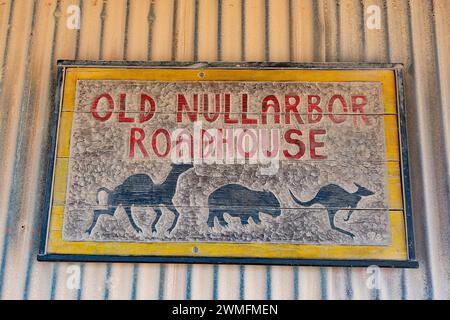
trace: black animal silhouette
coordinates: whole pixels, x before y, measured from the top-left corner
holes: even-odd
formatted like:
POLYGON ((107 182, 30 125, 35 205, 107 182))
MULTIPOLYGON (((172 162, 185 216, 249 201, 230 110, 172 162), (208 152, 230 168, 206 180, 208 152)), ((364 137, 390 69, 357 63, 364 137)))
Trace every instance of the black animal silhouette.
POLYGON ((280 208, 280 204, 278 200, 272 192, 257 191, 251 190, 241 185, 235 184, 229 184, 219 188, 210 194, 208 199, 209 213, 207 223, 209 227, 214 227, 215 218, 217 217, 220 225, 223 226, 227 226, 227 223, 224 218, 224 212, 234 217, 239 217, 242 225, 247 225, 250 216, 256 224, 260 224, 261 222, 259 215, 260 212, 266 213, 274 217, 280 216, 281 212, 280 208))
MULTIPOLYGON (((86 231, 90 234, 95 226, 100 216, 104 214, 113 216, 118 206, 123 207, 133 228, 138 232, 142 232, 141 228, 137 226, 132 216, 131 205, 146 206, 152 205, 157 206, 166 206, 175 216, 171 227, 168 229, 169 233, 173 230, 177 223, 179 217, 179 213, 173 204, 172 200, 175 194, 178 178, 184 172, 193 167, 192 164, 179 164, 173 166, 171 171, 167 177, 164 183, 159 184, 155 184, 149 176, 145 174, 136 174, 129 177, 112 191, 103 187, 99 188, 97 194, 97 203, 99 203, 98 195, 102 191, 107 192, 108 196, 107 204, 109 208, 102 210, 94 210, 94 215, 92 223, 86 231)), ((152 232, 156 232, 156 226, 162 214, 160 208, 154 207, 156 218, 152 224, 152 232)))
POLYGON ((337 212, 343 208, 350 209, 347 216, 343 221, 348 221, 359 202, 364 196, 369 196, 374 194, 373 192, 363 187, 356 183, 354 183, 358 188, 356 192, 350 193, 341 187, 335 184, 330 184, 322 187, 313 199, 309 201, 303 202, 296 198, 289 189, 290 193, 296 203, 302 206, 309 207, 317 203, 323 205, 327 210, 331 228, 354 238, 354 234, 353 234, 334 225, 334 218, 337 212))

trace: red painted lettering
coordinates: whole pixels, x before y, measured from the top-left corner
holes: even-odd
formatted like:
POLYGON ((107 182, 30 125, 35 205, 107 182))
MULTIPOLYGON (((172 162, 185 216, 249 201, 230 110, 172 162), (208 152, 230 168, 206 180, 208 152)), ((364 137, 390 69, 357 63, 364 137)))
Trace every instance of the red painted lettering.
POLYGON ((141 123, 148 121, 153 118, 156 109, 154 100, 149 96, 145 94, 141 94, 140 108, 140 112, 139 121, 141 123), (147 101, 150 107, 148 111, 146 111, 146 105, 147 101))
POLYGON ((177 122, 180 123, 182 122, 183 107, 185 109, 188 116, 188 117, 192 123, 193 122, 197 121, 198 101, 198 95, 196 94, 193 95, 193 111, 191 111, 190 107, 184 95, 182 94, 178 94, 177 97, 177 122))
POLYGON ((156 129, 152 136, 152 146, 153 150, 157 157, 166 157, 170 151, 171 145, 171 141, 169 132, 165 129, 163 128, 159 128, 157 129, 156 129), (162 154, 158 148, 158 146, 157 139, 160 134, 164 135, 165 141, 165 150, 162 154))
POLYGON ((120 95, 120 99, 119 108, 120 108, 119 115, 118 120, 119 118, 119 122, 129 123, 133 123, 135 118, 127 117, 125 112, 126 110, 126 95, 125 93, 121 93, 120 95))
POLYGON ((130 137, 130 144, 129 157, 132 158, 135 156, 135 145, 136 143, 144 157, 148 157, 148 154, 142 142, 145 137, 145 133, 143 129, 141 128, 131 128, 130 137), (139 136, 136 135, 139 134, 139 136))
POLYGON ((208 94, 204 94, 203 97, 203 115, 206 121, 211 122, 213 122, 217 120, 220 114, 220 102, 221 104, 220 94, 216 94, 215 97, 215 111, 212 116, 210 116, 209 111, 209 98, 208 94))
POLYGON ((302 134, 303 133, 299 130, 295 129, 290 129, 285 132, 284 139, 285 139, 287 143, 297 145, 299 149, 297 153, 293 154, 292 154, 287 150, 283 150, 283 153, 286 158, 291 159, 299 159, 304 156, 305 150, 305 144, 301 141, 297 139, 290 137, 294 134, 301 136, 302 134))
POLYGON ((308 95, 308 123, 312 124, 313 123, 317 123, 321 121, 323 115, 322 114, 322 109, 319 105, 321 100, 319 95, 308 95), (316 113, 313 112, 316 111, 316 113))
POLYGON ((304 122, 299 113, 297 109, 298 106, 300 102, 300 97, 297 95, 286 95, 285 98, 285 122, 286 124, 290 124, 290 113, 292 112, 294 115, 296 119, 298 124, 304 124, 304 122), (294 100, 291 104, 291 99, 295 99, 294 100))
POLYGON ((316 148, 319 148, 324 146, 324 142, 317 142, 316 139, 316 135, 324 135, 326 134, 326 130, 322 129, 311 129, 309 133, 310 149, 310 155, 311 159, 315 159, 320 160, 327 159, 327 155, 321 155, 316 153, 316 148))
MULTIPOLYGON (((353 96, 351 97, 352 105, 352 112, 355 113, 359 112, 361 114, 361 118, 363 122, 367 125, 371 125, 370 124, 369 120, 366 114, 364 113, 363 108, 367 103, 367 97, 365 96, 359 95, 361 96, 353 96), (357 100, 359 99, 363 100, 362 101, 358 103, 357 100)), ((356 120, 356 115, 355 117, 355 122, 356 120)))
POLYGON ((262 113, 261 117, 262 121, 262 124, 267 124, 267 112, 269 111, 269 107, 274 109, 274 123, 279 125, 280 121, 280 108, 278 99, 274 95, 270 95, 266 97, 265 97, 262 104, 262 113))
POLYGON ((104 93, 96 98, 93 103, 91 107, 91 113, 93 117, 97 120, 104 122, 110 118, 113 112, 114 108, 114 102, 112 97, 108 93, 104 93), (108 103, 108 110, 105 114, 104 116, 100 116, 97 112, 98 102, 103 98, 107 99, 108 103))
POLYGON ((249 118, 247 117, 248 107, 248 94, 243 94, 242 97, 242 124, 257 124, 257 120, 253 118, 249 118))
POLYGON ((345 99, 340 95, 333 95, 329 101, 327 105, 327 109, 329 113, 328 115, 331 120, 336 123, 341 123, 345 121, 346 117, 345 116, 337 117, 333 114, 333 107, 335 100, 339 100, 342 106, 342 110, 345 114, 346 113, 348 112, 348 108, 345 99))
POLYGON ((230 94, 228 93, 224 95, 225 99, 225 109, 224 122, 228 124, 235 124, 239 122, 237 121, 239 120, 230 118, 230 111, 231 113, 230 106, 230 94))

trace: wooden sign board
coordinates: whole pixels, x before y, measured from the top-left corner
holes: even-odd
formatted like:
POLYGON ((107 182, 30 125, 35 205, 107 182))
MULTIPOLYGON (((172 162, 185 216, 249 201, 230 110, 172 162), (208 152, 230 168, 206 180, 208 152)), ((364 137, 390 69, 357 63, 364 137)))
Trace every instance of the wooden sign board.
POLYGON ((237 65, 215 64, 84 62, 60 62, 52 138, 53 145, 47 194, 48 208, 39 260, 128 261, 342 265, 358 266, 367 265, 416 267, 413 243, 401 65, 310 65, 254 63, 237 65))

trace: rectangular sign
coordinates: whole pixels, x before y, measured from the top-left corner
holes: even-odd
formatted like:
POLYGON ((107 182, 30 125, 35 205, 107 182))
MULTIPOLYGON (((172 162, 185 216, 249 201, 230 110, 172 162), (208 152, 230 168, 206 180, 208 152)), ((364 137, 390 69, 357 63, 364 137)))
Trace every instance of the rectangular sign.
POLYGON ((243 64, 194 64, 104 63, 67 61, 59 63, 59 83, 56 96, 53 150, 49 172, 47 215, 39 260, 50 260, 300 264, 319 265, 370 265, 416 267, 413 242, 401 65, 350 65, 243 64))

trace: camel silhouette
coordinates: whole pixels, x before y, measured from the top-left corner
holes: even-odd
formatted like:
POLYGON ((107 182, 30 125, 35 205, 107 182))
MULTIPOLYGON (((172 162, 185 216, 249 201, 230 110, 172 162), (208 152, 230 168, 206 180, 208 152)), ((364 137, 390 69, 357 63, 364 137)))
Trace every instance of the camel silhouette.
POLYGON ((152 232, 156 233, 156 226, 162 215, 162 213, 159 207, 164 206, 172 212, 175 217, 171 226, 167 231, 172 232, 178 222, 179 214, 173 203, 173 198, 175 194, 179 176, 194 166, 191 164, 175 164, 164 182, 160 184, 155 184, 151 178, 146 174, 136 174, 129 177, 121 184, 112 190, 102 187, 97 190, 97 203, 99 203, 99 194, 103 191, 108 194, 107 201, 108 209, 94 210, 93 220, 90 227, 86 230, 90 235, 100 216, 105 214, 113 216, 116 210, 119 206, 123 207, 132 226, 138 232, 142 232, 142 229, 138 226, 133 218, 131 210, 131 205, 142 206, 154 206, 156 217, 151 226, 152 232))

